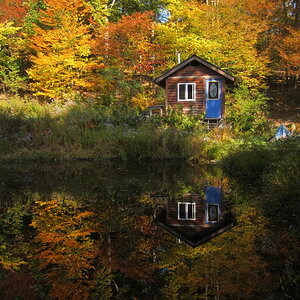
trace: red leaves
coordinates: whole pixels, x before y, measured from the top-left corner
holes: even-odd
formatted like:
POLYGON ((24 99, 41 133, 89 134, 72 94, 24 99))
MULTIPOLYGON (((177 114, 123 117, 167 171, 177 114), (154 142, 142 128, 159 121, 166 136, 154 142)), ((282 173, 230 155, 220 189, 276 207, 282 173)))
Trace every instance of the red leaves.
POLYGON ((1 0, 0 5, 0 22, 3 22, 8 20, 13 21, 17 24, 19 24, 23 22, 23 18, 24 18, 27 12, 27 8, 24 4, 25 0, 1 0))
POLYGON ((153 16, 151 12, 147 12, 143 13, 138 13, 128 16, 122 16, 118 23, 109 23, 107 27, 101 29, 98 41, 97 52, 104 56, 108 56, 108 59, 111 64, 116 64, 123 67, 130 72, 136 71, 142 73, 148 72, 153 70, 156 63, 156 59, 153 53, 158 52, 159 46, 154 43, 154 30, 155 24, 152 19, 153 16))

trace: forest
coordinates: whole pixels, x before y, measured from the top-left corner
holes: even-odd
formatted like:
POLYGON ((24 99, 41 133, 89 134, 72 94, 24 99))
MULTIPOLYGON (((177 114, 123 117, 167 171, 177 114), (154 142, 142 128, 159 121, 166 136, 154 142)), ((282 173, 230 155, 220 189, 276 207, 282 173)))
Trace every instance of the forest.
POLYGON ((299 231, 300 167, 300 117, 299 98, 300 37, 299 0, 19 0, 0 0, 0 294, 3 299, 142 299, 299 299, 300 291, 299 231), (225 117, 221 127, 209 130, 202 114, 184 114, 182 108, 166 110, 162 116, 148 116, 147 106, 165 104, 165 91, 152 81, 177 64, 178 52, 183 60, 196 55, 236 77, 235 86, 227 90, 225 117), (222 208, 236 218, 236 227, 196 248, 190 247, 155 225, 155 221, 168 202, 176 204, 194 194, 205 201, 207 187, 218 187, 222 192, 222 208), (278 127, 284 122, 292 137, 271 142, 278 127))
MULTIPOLYGON (((0 129, 0 156, 3 161, 28 159, 41 160, 121 158, 138 160, 146 158, 158 159, 173 158, 204 160, 219 159, 230 148, 244 142, 245 138, 261 137, 270 138, 274 133, 276 125, 268 118, 269 106, 275 96, 291 100, 296 106, 299 96, 298 82, 299 68, 299 0, 271 0, 214 0, 196 1, 174 0, 111 0, 2 0, 0 6, 0 129), (183 60, 194 54, 225 70, 237 78, 236 86, 228 94, 224 128, 208 133, 203 123, 203 115, 185 116, 178 110, 168 111, 163 118, 147 118, 147 105, 164 104, 165 92, 153 83, 153 79, 177 64, 177 55, 180 51, 183 60), (210 139, 211 143, 205 143, 205 139, 210 139)), ((297 133, 299 129, 299 116, 295 116, 290 129, 297 133)))

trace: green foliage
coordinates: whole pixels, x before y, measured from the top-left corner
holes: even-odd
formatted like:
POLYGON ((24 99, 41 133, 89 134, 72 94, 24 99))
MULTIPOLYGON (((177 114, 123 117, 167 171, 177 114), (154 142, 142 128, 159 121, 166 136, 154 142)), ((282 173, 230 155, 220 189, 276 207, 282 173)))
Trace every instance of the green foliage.
POLYGON ((27 250, 27 238, 23 237, 23 233, 27 233, 29 239, 30 234, 26 227, 27 226, 26 221, 30 215, 30 211, 28 203, 19 203, 17 200, 14 204, 5 211, 0 214, 0 256, 0 264, 4 269, 11 270, 17 270, 23 265, 27 263, 24 260, 24 254, 27 250))
MULTIPOLYGON (((201 116, 185 115, 179 111, 169 110, 163 117, 158 116, 146 117, 138 109, 116 103, 112 103, 109 107, 100 105, 93 101, 85 104, 73 102, 64 103, 56 102, 46 105, 26 98, 14 97, 0 103, 0 151, 2 160, 65 160, 92 159, 96 160, 111 159, 133 160, 138 161, 148 159, 176 159, 195 160, 201 162, 224 159, 230 153, 229 158, 236 153, 243 145, 245 159, 240 154, 236 157, 245 163, 242 169, 247 170, 251 175, 251 152, 258 147, 258 153, 264 146, 267 139, 244 136, 237 138, 232 130, 226 127, 208 131, 202 120, 201 116)), ((263 163, 265 159, 264 151, 261 158, 255 157, 263 163)), ((252 173, 257 173, 255 164, 252 173)), ((235 164, 231 164, 233 169, 235 164)))
POLYGON ((162 127, 174 127, 187 133, 190 132, 195 131, 195 132, 199 131, 203 132, 204 131, 203 120, 203 115, 201 114, 197 115, 189 114, 184 114, 182 110, 175 110, 169 109, 166 114, 162 118, 158 119, 160 122, 162 127))
POLYGON ((91 296, 90 299, 100 300, 104 300, 111 299, 112 297, 112 287, 111 282, 113 278, 113 276, 110 271, 110 270, 104 267, 101 268, 101 269, 96 272, 95 280, 90 292, 91 296))
POLYGON ((84 0, 85 5, 87 6, 91 14, 93 19, 98 25, 102 25, 106 24, 108 16, 110 13, 107 8, 108 2, 107 0, 84 0))
POLYGON ((88 159, 116 159, 131 160, 152 159, 168 159, 172 158, 183 159, 192 159, 205 161, 206 157, 202 150, 204 142, 200 130, 197 135, 197 129, 201 129, 200 119, 196 117, 183 115, 177 112, 171 112, 166 117, 145 119, 139 111, 126 105, 111 105, 110 109, 95 104, 84 105, 71 102, 68 105, 54 102, 49 105, 42 105, 37 102, 13 98, 0 103, 0 126, 3 137, 2 141, 4 151, 1 159, 10 160, 25 160, 88 159), (10 148, 10 152, 7 147, 4 141, 8 141, 10 148))
POLYGON ((23 28, 25 33, 29 34, 29 35, 34 33, 34 28, 36 25, 41 26, 41 22, 39 20, 41 14, 46 8, 46 6, 43 0, 27 0, 25 4, 27 6, 28 10, 28 11, 24 19, 24 23, 23 28))
POLYGON ((271 266, 271 270, 274 270, 274 261, 280 261, 276 268, 280 272, 281 284, 274 284, 273 290, 273 294, 277 296, 282 294, 283 287, 292 298, 299 293, 299 260, 298 256, 299 240, 299 231, 300 225, 299 218, 297 213, 300 208, 299 202, 300 190, 299 180, 300 176, 300 141, 296 138, 291 138, 284 140, 261 146, 251 147, 247 149, 243 148, 228 156, 225 160, 225 169, 230 176, 231 187, 233 187, 232 198, 235 204, 244 207, 256 207, 263 213, 264 217, 269 223, 268 227, 273 231, 264 238, 260 238, 259 244, 266 253, 271 266))
POLYGON ((0 83, 2 86, 2 90, 4 93, 9 92, 16 93, 20 90, 26 88, 26 77, 23 73, 24 73, 23 66, 24 62, 25 40, 19 35, 20 27, 15 27, 12 22, 7 22, 3 23, 0 23, 0 83))
POLYGON ((234 89, 233 93, 227 97, 226 102, 226 118, 227 122, 233 125, 235 132, 255 132, 260 133, 267 130, 269 128, 268 123, 266 116, 267 108, 267 104, 268 98, 261 93, 256 90, 252 90, 248 89, 245 85, 242 85, 235 89, 234 89))
POLYGON ((299 140, 295 138, 292 138, 267 144, 266 143, 256 144, 253 143, 249 145, 245 144, 231 152, 223 161, 225 169, 230 173, 237 175, 245 179, 250 179, 256 181, 261 180, 266 176, 266 182, 276 181, 275 178, 279 180, 278 175, 285 177, 283 173, 284 165, 286 162, 287 164, 285 168, 290 172, 286 172, 287 180, 295 180, 294 173, 297 179, 297 165, 299 165, 299 159, 295 156, 299 156, 300 146, 299 140), (296 170, 292 171, 293 167, 296 170))

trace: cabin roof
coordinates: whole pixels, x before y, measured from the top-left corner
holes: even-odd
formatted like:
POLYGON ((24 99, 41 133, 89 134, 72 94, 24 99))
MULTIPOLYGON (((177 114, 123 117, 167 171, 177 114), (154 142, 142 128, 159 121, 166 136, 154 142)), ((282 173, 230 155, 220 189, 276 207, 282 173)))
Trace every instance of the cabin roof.
MULTIPOLYGON (((196 231, 195 230, 197 226, 190 227, 191 231, 195 231, 192 235, 187 235, 185 231, 181 230, 181 226, 176 225, 176 226, 169 225, 166 220, 166 210, 163 210, 157 217, 154 221, 154 223, 173 235, 174 236, 180 239, 192 247, 196 247, 211 240, 216 237, 229 230, 236 225, 236 222, 231 215, 227 216, 224 224, 219 224, 215 226, 211 227, 204 228, 200 231, 196 231)), ((198 226, 201 227, 201 225, 198 226)), ((182 227, 185 228, 185 226, 182 227)))
POLYGON ((235 81, 235 77, 231 75, 225 71, 221 69, 201 58, 196 55, 192 55, 192 56, 185 60, 180 63, 169 70, 167 71, 163 74, 155 79, 154 78, 154 83, 164 88, 165 88, 166 83, 166 79, 171 75, 177 71, 183 68, 193 61, 195 61, 205 66, 223 76, 228 80, 233 83, 235 81))

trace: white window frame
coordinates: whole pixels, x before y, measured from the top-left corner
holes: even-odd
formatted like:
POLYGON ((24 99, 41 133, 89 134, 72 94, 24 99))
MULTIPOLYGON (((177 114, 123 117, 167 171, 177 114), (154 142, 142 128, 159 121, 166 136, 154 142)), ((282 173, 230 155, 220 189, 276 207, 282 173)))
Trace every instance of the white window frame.
POLYGON ((220 100, 221 92, 221 81, 219 80, 209 80, 205 81, 207 82, 207 88, 206 86, 207 92, 207 100, 220 100), (217 83, 218 89, 218 97, 216 98, 209 98, 209 83, 217 83))
POLYGON ((196 203, 194 202, 178 202, 178 220, 196 220, 196 203), (181 218, 180 215, 180 205, 185 205, 185 218, 181 218), (192 218, 189 218, 188 215, 188 205, 192 205, 192 218))
POLYGON ((210 224, 211 223, 218 223, 220 220, 220 205, 215 203, 210 203, 206 205, 206 223, 210 224), (214 221, 209 220, 209 207, 210 205, 217 206, 217 219, 218 220, 214 221))
POLYGON ((178 83, 177 86, 177 100, 180 101, 196 101, 196 83, 178 83), (180 86, 181 86, 184 85, 185 87, 185 99, 179 99, 179 92, 180 86), (188 85, 192 85, 193 86, 192 93, 192 98, 190 99, 188 99, 188 85))

